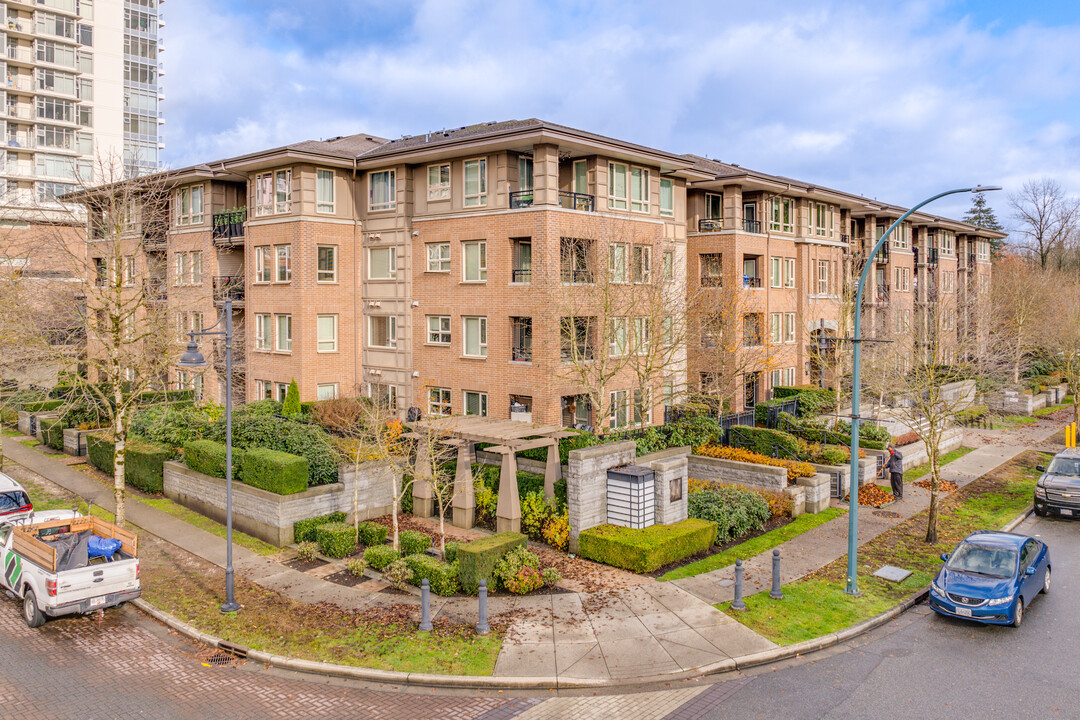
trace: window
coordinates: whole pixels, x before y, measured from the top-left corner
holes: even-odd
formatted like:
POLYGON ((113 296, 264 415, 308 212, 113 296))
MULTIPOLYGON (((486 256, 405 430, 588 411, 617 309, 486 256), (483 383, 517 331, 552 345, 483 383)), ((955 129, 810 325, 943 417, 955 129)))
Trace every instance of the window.
POLYGON ((275 213, 286 213, 291 211, 291 195, 292 191, 291 174, 291 170, 280 170, 275 173, 275 213))
POLYGON ((259 216, 272 214, 273 210, 273 173, 265 173, 256 175, 255 193, 256 195, 256 215, 259 216))
POLYGON ((442 200, 450 198, 451 192, 451 171, 449 163, 448 164, 434 165, 428 167, 428 200, 442 200))
POLYGON ((383 247, 381 248, 369 248, 368 255, 368 278, 374 280, 387 280, 396 278, 396 248, 392 247, 383 247))
POLYGON ((395 171, 393 170, 370 173, 369 210, 375 211, 392 209, 396 207, 395 171))
POLYGON ((255 283, 269 283, 272 279, 272 255, 270 246, 263 246, 255 248, 255 264, 256 268, 255 275, 255 283))
POLYGON ((764 316, 760 313, 753 313, 744 315, 743 320, 743 342, 744 346, 748 347, 761 346, 763 338, 763 328, 764 316))
POLYGON ((911 268, 895 268, 895 285, 897 291, 905 292, 910 291, 911 268))
POLYGON ((518 182, 520 191, 532 191, 534 187, 534 162, 532 157, 524 156, 519 156, 518 161, 518 182))
POLYGON ((618 317, 610 319, 609 332, 609 357, 621 357, 627 355, 628 345, 628 318, 624 317, 618 317))
MULTIPOLYGON (((648 317, 635 317, 634 322, 633 349, 636 354, 648 354, 650 347, 650 326, 648 317)), ((666 322, 670 318, 664 318, 666 322)))
POLYGON ((782 387, 782 370, 777 369, 770 372, 770 386, 773 388, 782 387))
POLYGON ((560 352, 562 361, 574 361, 591 360, 593 355, 594 338, 592 328, 596 318, 582 317, 561 317, 560 322, 560 352))
POLYGON ((826 295, 829 291, 829 262, 826 260, 817 260, 817 291, 819 295, 826 295))
POLYGON ((770 287, 775 288, 781 288, 783 283, 782 272, 782 258, 773 256, 770 260, 770 287))
POLYGON ((270 314, 255 314, 255 334, 256 350, 270 351, 272 343, 272 322, 270 314))
POLYGON ((673 180, 669 178, 660 178, 660 215, 669 217, 674 216, 674 201, 673 180))
POLYGON ((487 357, 487 317, 463 317, 464 331, 464 341, 463 354, 467 357, 487 357))
POLYGON ((122 274, 122 281, 124 285, 129 286, 134 285, 135 267, 135 259, 133 255, 128 255, 123 257, 122 274))
POLYGON ((663 278, 665 281, 674 279, 673 256, 673 251, 664 251, 662 258, 662 266, 663 278))
POLYGON ((634 283, 643 284, 649 283, 651 278, 651 247, 642 245, 634 245, 632 248, 632 274, 634 283))
POLYGON ((989 243, 984 240, 979 240, 976 242, 977 252, 977 256, 979 260, 989 260, 989 243))
POLYGON ((782 313, 770 313, 770 339, 773 344, 780 344, 782 341, 782 313))
POLYGON ((397 386, 375 383, 370 383, 368 387, 369 396, 374 403, 380 407, 390 410, 397 410, 397 386))
POLYGON ((784 313, 784 343, 791 344, 795 342, 796 328, 796 314, 793 312, 784 313))
POLYGON ((278 402, 284 402, 288 389, 288 383, 283 383, 279 382, 275 385, 276 389, 277 397, 278 402))
POLYGON ((486 242, 467 242, 463 244, 464 267, 463 282, 486 282, 487 276, 486 251, 486 242))
POLYGON ((317 282, 331 283, 336 282, 336 246, 317 246, 317 282))
MULTIPOLYGON (((908 249, 910 246, 910 236, 911 230, 909 225, 905 223, 895 230, 891 239, 893 247, 897 249, 908 249)), ((882 229, 885 226, 877 226, 882 229)))
POLYGON ((609 422, 609 428, 618 428, 627 426, 629 423, 628 403, 629 399, 629 393, 626 389, 609 392, 610 413, 609 422))
POLYGON ((561 281, 565 283, 584 284, 593 282, 592 268, 593 250, 593 241, 585 239, 563 237, 560 242, 561 281))
POLYGON ((521 283, 526 284, 531 283, 531 271, 532 249, 531 238, 512 239, 513 265, 511 279, 511 283, 521 283))
POLYGON ((951 256, 955 254, 955 234, 952 232, 944 229, 941 234, 940 247, 940 251, 942 255, 951 256))
POLYGON ((175 254, 175 285, 181 285, 186 284, 188 276, 188 253, 184 252, 179 252, 175 254))
POLYGON ((794 231, 794 201, 789 198, 774 198, 771 202, 771 208, 772 214, 770 220, 770 229, 775 231, 790 232, 794 231))
POLYGON ((573 192, 586 194, 588 190, 588 185, 587 160, 578 160, 573 163, 573 192))
POLYGON ((338 316, 334 314, 317 315, 317 351, 321 353, 336 352, 338 348, 337 343, 337 328, 338 316))
POLYGON ((628 168, 625 164, 615 163, 609 163, 609 208, 614 209, 626 209, 628 200, 628 168))
POLYGON ((292 346, 292 318, 291 314, 280 314, 276 316, 277 328, 277 339, 276 350, 280 352, 291 352, 292 346))
POLYGON ((822 203, 811 203, 810 207, 813 221, 812 226, 813 233, 820 236, 832 235, 833 221, 831 209, 826 205, 822 203))
POLYGON ((203 222, 203 185, 181 189, 177 194, 177 206, 178 210, 177 225, 183 225, 198 224, 203 222))
POLYGON ((255 380, 255 399, 273 399, 273 386, 272 382, 263 380, 255 380))
POLYGON ((946 293, 950 293, 954 291, 955 283, 955 273, 950 271, 942 271, 942 292, 946 293))
POLYGON ((338 390, 338 383, 328 383, 326 384, 317 384, 317 400, 321 401, 328 400, 332 400, 337 398, 338 390))
POLYGON ((199 285, 202 281, 202 257, 203 255, 201 251, 190 252, 190 282, 194 285, 199 285))
POLYGON ((701 285, 705 287, 722 287, 722 254, 717 253, 715 254, 700 254, 701 274, 701 285))
POLYGON ((316 186, 316 211, 322 213, 332 213, 335 211, 334 174, 333 170, 323 169, 317 169, 316 186))
POLYGON ((609 260, 610 283, 627 283, 627 249, 628 247, 626 243, 614 243, 610 245, 609 260))
POLYGON ((464 161, 464 203, 465 207, 486 205, 486 159, 475 159, 464 161))
POLYGON ((482 392, 464 391, 464 399, 465 415, 488 416, 488 394, 482 392))
POLYGON ((435 243, 426 245, 427 251, 427 272, 450 272, 450 243, 435 243))
POLYGON ((450 316, 428 316, 428 343, 435 344, 448 345, 451 341, 451 320, 450 316))
POLYGON ((532 317, 510 317, 512 338, 511 355, 511 360, 515 362, 532 362, 532 317))
POLYGON ((451 388, 443 388, 435 387, 429 389, 429 414, 433 415, 448 416, 452 414, 451 388))
POLYGON ((649 171, 643 168, 633 167, 631 170, 631 209, 638 212, 649 212, 650 201, 649 192, 649 171))
POLYGON ((291 282, 291 245, 276 246, 276 282, 291 282))
POLYGON ((396 348, 397 337, 396 334, 396 317, 392 316, 369 316, 369 346, 373 347, 390 348, 396 348))
POLYGON ((714 220, 722 220, 723 216, 723 194, 706 193, 706 218, 714 220))

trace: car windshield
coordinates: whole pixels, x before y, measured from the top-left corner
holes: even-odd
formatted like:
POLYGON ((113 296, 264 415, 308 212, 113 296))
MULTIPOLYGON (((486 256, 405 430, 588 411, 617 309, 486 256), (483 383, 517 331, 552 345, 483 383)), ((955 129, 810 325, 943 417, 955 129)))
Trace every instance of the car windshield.
POLYGON ((962 543, 949 558, 946 567, 953 570, 999 578, 1009 578, 1015 573, 1017 565, 1017 552, 1013 549, 994 548, 967 543, 962 543))
POLYGON ((13 512, 30 505, 30 501, 26 493, 22 491, 14 490, 0 493, 0 514, 5 514, 13 512))
POLYGON ((1047 472, 1053 474, 1076 477, 1080 475, 1080 458, 1073 458, 1055 457, 1050 463, 1047 472))

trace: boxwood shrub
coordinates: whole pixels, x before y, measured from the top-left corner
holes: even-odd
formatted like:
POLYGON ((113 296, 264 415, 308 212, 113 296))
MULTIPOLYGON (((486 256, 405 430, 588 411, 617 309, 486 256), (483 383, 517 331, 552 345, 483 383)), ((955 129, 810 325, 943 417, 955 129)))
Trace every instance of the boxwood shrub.
POLYGON ((53 399, 51 400, 46 400, 26 402, 21 405, 21 410, 30 413, 37 413, 51 411, 60 407, 65 403, 64 399, 53 399))
POLYGON ((244 452, 242 477, 245 484, 283 495, 299 493, 307 489, 308 483, 308 462, 306 458, 266 448, 250 448, 244 452))
MULTIPOLYGON (((184 444, 184 461, 188 468, 213 477, 222 478, 226 477, 226 448, 224 444, 209 440, 192 440, 184 444)), ((242 472, 244 450, 234 447, 232 453, 233 478, 240 479, 242 472)))
POLYGON ((321 551, 325 556, 333 558, 342 558, 355 550, 357 534, 355 526, 342 522, 332 522, 320 525, 316 529, 316 539, 321 551))
POLYGON ((399 532, 399 546, 402 556, 405 557, 416 554, 423 553, 432 545, 432 539, 427 535, 421 532, 406 530, 399 532))
POLYGON ((382 571, 393 562, 401 558, 401 554, 389 545, 378 545, 367 548, 364 552, 364 559, 368 566, 377 570, 382 571))
POLYGON ((515 548, 526 544, 526 537, 520 533, 503 532, 472 541, 460 546, 457 551, 457 561, 459 568, 459 577, 463 590, 470 594, 477 594, 480 579, 485 579, 490 590, 493 586, 493 572, 496 565, 503 556, 515 548))
MULTIPOLYGON (((126 442, 125 463, 125 483, 150 494, 159 494, 163 492, 163 465, 172 455, 171 449, 166 446, 131 435, 126 442)), ((94 467, 110 475, 114 473, 114 441, 104 433, 88 433, 86 437, 89 463, 94 467)))
POLYGON ((762 529, 771 516, 771 512, 768 503, 753 491, 732 487, 720 487, 716 489, 692 493, 688 500, 688 513, 690 517, 713 522, 715 529, 714 542, 719 545, 754 531, 762 529))
POLYGON ((64 442, 63 435, 64 425, 61 420, 45 418, 38 421, 41 429, 42 439, 43 444, 57 450, 63 451, 64 447, 64 442))
POLYGON ((691 518, 672 525, 655 525, 642 529, 635 529, 611 525, 603 525, 583 531, 579 537, 579 554, 588 559, 639 573, 646 573, 709 549, 716 536, 716 523, 705 520, 691 518))
POLYGON ((732 429, 731 440, 732 444, 766 456, 772 457, 774 453, 774 446, 779 446, 784 449, 777 456, 783 459, 788 459, 800 457, 800 446, 797 438, 792 434, 778 430, 753 427, 739 426, 732 429))
POLYGON ((358 539, 360 543, 365 546, 371 546, 380 545, 386 542, 390 530, 386 526, 372 522, 361 522, 359 525, 358 539))
POLYGON ((428 579, 431 591, 438 595, 445 596, 452 595, 460 589, 460 584, 458 576, 458 565, 441 561, 429 555, 423 554, 413 554, 405 557, 405 562, 413 572, 413 576, 410 582, 417 587, 421 586, 423 579, 428 579))
POLYGON ((299 521, 294 524, 294 542, 298 543, 303 542, 316 540, 316 528, 321 525, 331 523, 344 522, 347 515, 343 512, 334 512, 327 514, 299 521))
POLYGON ((111 475, 113 471, 114 442, 104 433, 87 433, 86 439, 88 463, 92 466, 101 471, 111 475))
POLYGON ((449 563, 454 563, 457 559, 457 551, 464 543, 457 541, 452 541, 445 544, 445 555, 444 560, 449 563))
MULTIPOLYGON (((325 431, 317 425, 294 421, 289 419, 255 413, 247 410, 239 413, 234 413, 233 426, 234 445, 245 449, 263 448, 306 458, 309 484, 314 486, 338 482, 338 466, 342 458, 325 431)), ((224 420, 220 419, 208 432, 206 438, 224 442, 225 431, 224 420)))

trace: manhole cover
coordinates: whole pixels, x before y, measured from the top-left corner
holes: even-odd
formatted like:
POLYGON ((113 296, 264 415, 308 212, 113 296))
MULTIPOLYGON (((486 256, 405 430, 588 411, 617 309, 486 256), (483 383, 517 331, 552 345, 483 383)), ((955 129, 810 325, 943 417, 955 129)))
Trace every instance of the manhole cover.
POLYGON ((903 516, 898 513, 892 511, 882 510, 876 510, 871 513, 875 516, 890 518, 899 518, 903 516))
POLYGON ((203 666, 211 667, 231 665, 235 659, 234 656, 223 653, 216 653, 202 662, 203 666))

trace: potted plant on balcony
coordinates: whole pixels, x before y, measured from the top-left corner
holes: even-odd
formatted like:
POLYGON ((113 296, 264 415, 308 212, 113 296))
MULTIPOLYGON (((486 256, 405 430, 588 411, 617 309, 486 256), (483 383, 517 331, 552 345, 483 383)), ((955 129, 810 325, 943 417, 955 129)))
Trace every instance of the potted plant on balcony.
POLYGON ((230 235, 233 237, 241 237, 244 233, 243 229, 246 212, 246 206, 238 208, 234 207, 230 213, 230 235))

